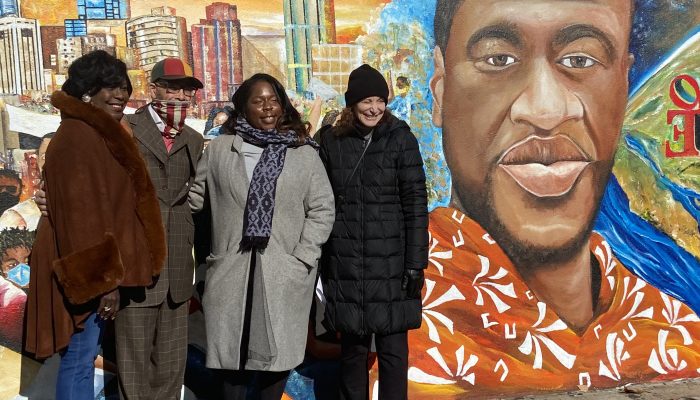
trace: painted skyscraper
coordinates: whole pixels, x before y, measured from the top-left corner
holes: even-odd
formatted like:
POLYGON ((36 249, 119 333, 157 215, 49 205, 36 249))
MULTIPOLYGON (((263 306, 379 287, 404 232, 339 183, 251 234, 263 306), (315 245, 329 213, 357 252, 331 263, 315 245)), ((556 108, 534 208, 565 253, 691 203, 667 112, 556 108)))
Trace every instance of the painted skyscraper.
POLYGON ((17 0, 0 0, 0 17, 7 16, 15 16, 15 17, 19 16, 19 9, 17 0))
POLYGON ((64 20, 64 25, 66 29, 66 37, 83 36, 87 36, 87 20, 113 20, 126 19, 128 16, 128 7, 127 0, 77 0, 78 19, 68 19, 64 20))
POLYGON ((13 17, 2 17, 0 21, 0 93, 13 94, 25 94, 29 91, 44 90, 43 59, 41 47, 41 38, 38 20, 13 17))
POLYGON ((300 91, 305 90, 311 76, 312 68, 312 46, 318 44, 335 43, 335 21, 333 0, 284 0, 284 13, 286 42, 288 87, 300 91))
POLYGON ((131 18, 126 22, 127 42, 127 47, 134 49, 134 63, 136 67, 145 71, 149 77, 154 64, 164 58, 169 57, 175 57, 182 58, 191 65, 188 55, 186 22, 185 18, 176 16, 176 9, 169 7, 159 7, 151 10, 151 15, 147 15, 131 18))
POLYGON ((229 101, 234 88, 243 82, 241 35, 241 26, 237 16, 237 6, 227 3, 215 2, 205 8, 207 18, 191 26, 194 67, 194 75, 203 82, 205 88, 197 93, 197 102, 222 101, 229 101))

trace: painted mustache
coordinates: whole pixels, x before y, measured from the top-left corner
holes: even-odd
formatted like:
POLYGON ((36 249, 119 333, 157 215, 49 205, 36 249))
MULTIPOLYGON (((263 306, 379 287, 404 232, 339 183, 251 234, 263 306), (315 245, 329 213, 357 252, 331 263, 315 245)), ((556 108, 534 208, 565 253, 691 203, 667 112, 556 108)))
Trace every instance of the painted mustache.
POLYGON ((556 197, 561 196, 571 191, 580 175, 592 161, 586 153, 567 136, 558 135, 546 138, 531 136, 515 144, 508 149, 499 160, 498 165, 522 188, 531 194, 540 197, 556 197))

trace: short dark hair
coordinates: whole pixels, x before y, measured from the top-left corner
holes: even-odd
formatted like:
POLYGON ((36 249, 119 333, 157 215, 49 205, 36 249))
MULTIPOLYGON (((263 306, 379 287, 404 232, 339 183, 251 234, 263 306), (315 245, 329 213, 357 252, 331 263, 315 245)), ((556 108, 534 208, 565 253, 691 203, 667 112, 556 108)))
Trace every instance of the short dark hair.
POLYGON ((11 227, 0 231, 0 257, 9 249, 19 247, 25 247, 31 250, 35 236, 35 231, 30 231, 24 228, 11 227))
POLYGON ((133 88, 127 73, 127 68, 125 63, 103 50, 96 50, 80 57, 71 63, 68 70, 68 78, 62 86, 62 90, 68 94, 76 98, 80 98, 86 94, 90 96, 94 95, 104 88, 116 88, 126 82, 128 94, 131 95, 133 88))
POLYGON ((245 117, 245 110, 253 88, 256 83, 261 82, 266 82, 271 85, 280 105, 282 109, 283 113, 277 124, 277 129, 281 131, 294 130, 302 141, 309 136, 310 125, 302 120, 299 112, 295 109, 286 93, 284 86, 275 78, 270 75, 262 73, 257 73, 245 80, 232 96, 231 101, 233 104, 233 111, 231 116, 224 125, 227 131, 234 132, 236 121, 239 116, 245 117))
POLYGON ((434 18, 434 31, 435 45, 440 47, 442 53, 444 56, 449 38, 454 16, 457 10, 462 4, 464 0, 437 0, 434 18))
MULTIPOLYGON (((449 40, 450 32, 453 23, 454 15, 465 0, 437 0, 436 5, 434 19, 434 31, 435 45, 439 46, 443 55, 445 54, 447 44, 449 40)), ((631 3, 630 28, 634 20, 635 8, 635 2, 638 0, 630 0, 631 3)))
POLYGON ((9 169, 0 169, 0 177, 5 177, 16 180, 19 183, 20 193, 23 187, 23 183, 22 180, 20 176, 16 171, 9 169))

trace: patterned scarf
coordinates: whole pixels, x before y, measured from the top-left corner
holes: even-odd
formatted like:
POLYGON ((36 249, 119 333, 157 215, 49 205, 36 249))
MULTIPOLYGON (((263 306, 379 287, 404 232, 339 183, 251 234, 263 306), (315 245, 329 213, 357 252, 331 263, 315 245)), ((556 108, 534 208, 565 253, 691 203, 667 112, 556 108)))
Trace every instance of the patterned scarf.
POLYGON ((187 114, 187 110, 190 104, 188 101, 179 101, 153 100, 151 104, 153 108, 165 124, 163 135, 172 139, 183 130, 187 114))
POLYGON ((252 127, 245 118, 237 117, 235 128, 235 132, 245 141, 256 146, 265 147, 251 177, 246 206, 243 230, 243 237, 240 244, 240 252, 247 251, 253 248, 263 249, 267 246, 271 233, 277 180, 284 166, 287 148, 303 145, 310 145, 317 149, 319 145, 309 137, 299 145, 297 132, 292 131, 280 132, 275 129, 267 130, 262 130, 252 127))

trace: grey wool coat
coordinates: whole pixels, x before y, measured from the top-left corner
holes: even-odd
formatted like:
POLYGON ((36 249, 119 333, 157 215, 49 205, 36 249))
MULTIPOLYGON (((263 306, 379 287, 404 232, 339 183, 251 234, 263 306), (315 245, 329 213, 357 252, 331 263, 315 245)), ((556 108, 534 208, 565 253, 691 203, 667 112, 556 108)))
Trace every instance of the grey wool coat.
MULTIPOLYGON (((245 370, 282 371, 292 369, 301 363, 304 357, 310 309, 321 250, 331 231, 335 217, 334 196, 323 165, 315 149, 306 145, 287 149, 284 167, 277 184, 271 236, 267 248, 261 253, 257 253, 252 311, 254 315, 264 316, 264 321, 257 324, 260 331, 253 331, 255 324, 251 322, 250 345, 245 370), (266 351, 255 352, 254 347, 266 351)), ((212 220, 212 252, 207 259, 208 266, 202 303, 204 311, 207 341, 207 368, 238 370, 240 363, 240 350, 251 258, 251 252, 238 252, 243 230, 243 221, 249 185, 241 149, 243 141, 238 135, 222 135, 212 141, 206 149, 198 166, 195 182, 190 192, 190 205, 194 212, 201 210, 207 200, 211 208, 212 220)))

